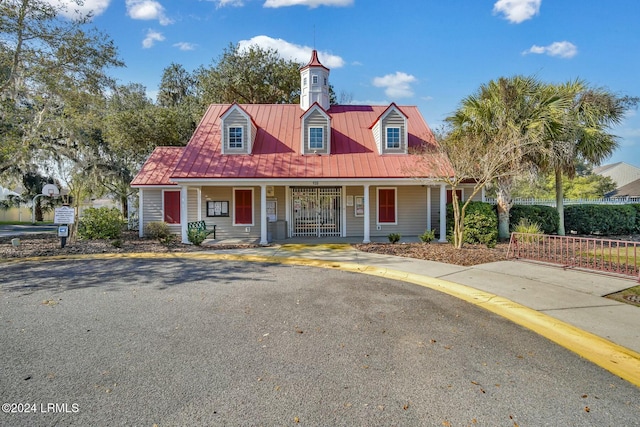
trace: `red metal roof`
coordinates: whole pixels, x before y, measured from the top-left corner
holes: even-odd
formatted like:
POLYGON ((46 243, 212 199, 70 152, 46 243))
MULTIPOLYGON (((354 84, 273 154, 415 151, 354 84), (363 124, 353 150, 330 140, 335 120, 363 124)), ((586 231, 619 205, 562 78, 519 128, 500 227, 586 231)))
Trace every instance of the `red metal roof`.
MULTIPOLYGON (((251 116, 258 128, 251 155, 221 155, 221 140, 220 117, 229 108, 230 104, 214 104, 209 107, 198 127, 176 163, 170 178, 208 180, 236 178, 241 179, 279 179, 283 178, 310 179, 409 178, 416 174, 409 170, 415 159, 413 155, 393 154, 379 155, 370 126, 390 107, 386 106, 360 106, 346 105, 332 106, 327 112, 331 117, 331 155, 302 155, 301 150, 301 122, 300 115, 304 113, 297 104, 241 104, 241 108, 251 116)), ((167 175, 158 171, 164 167, 169 168, 173 159, 159 159, 163 156, 175 156, 179 149, 170 147, 156 149, 131 185, 157 185, 167 182, 167 175)), ((408 132, 408 142, 410 150, 425 144, 435 144, 435 138, 416 106, 398 107, 407 116, 408 132)), ((420 173, 423 177, 431 177, 450 172, 450 167, 445 160, 444 171, 425 171, 423 167, 420 173)))
POLYGON ((176 185, 170 181, 170 177, 175 167, 183 152, 184 147, 156 147, 139 172, 131 183, 132 186, 145 185, 176 185))

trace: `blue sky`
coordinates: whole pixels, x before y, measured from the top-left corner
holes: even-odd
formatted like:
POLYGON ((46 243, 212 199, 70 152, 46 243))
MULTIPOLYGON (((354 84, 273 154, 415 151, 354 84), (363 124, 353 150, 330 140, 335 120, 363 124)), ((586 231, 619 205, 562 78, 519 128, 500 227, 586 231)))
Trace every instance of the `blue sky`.
MULTIPOLYGON (((640 1, 636 0, 450 0, 85 0, 83 9, 95 12, 93 24, 114 40, 127 67, 112 71, 122 84, 133 82, 145 85, 151 97, 155 97, 163 69, 174 61, 189 70, 212 63, 230 43, 253 44, 277 49, 284 57, 307 63, 312 48, 318 49, 320 61, 331 69, 330 80, 337 94, 343 91, 350 95, 354 103, 417 105, 432 128, 438 127, 446 116, 452 113, 463 98, 491 79, 519 74, 536 76, 546 82, 562 82, 578 78, 621 95, 640 96, 640 1)), ((606 163, 623 161, 640 167, 640 112, 632 111, 613 132, 620 137, 620 147, 606 163)))

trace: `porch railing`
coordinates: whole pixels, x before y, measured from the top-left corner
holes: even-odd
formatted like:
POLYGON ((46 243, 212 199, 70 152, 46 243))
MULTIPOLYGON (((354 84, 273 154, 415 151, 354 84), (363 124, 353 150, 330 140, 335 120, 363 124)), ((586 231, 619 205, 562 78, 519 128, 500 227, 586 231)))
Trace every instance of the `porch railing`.
POLYGON ((591 238, 537 234, 517 233, 513 232, 511 236, 508 251, 508 258, 525 259, 559 264, 565 267, 593 270, 636 278, 640 283, 640 242, 591 238))

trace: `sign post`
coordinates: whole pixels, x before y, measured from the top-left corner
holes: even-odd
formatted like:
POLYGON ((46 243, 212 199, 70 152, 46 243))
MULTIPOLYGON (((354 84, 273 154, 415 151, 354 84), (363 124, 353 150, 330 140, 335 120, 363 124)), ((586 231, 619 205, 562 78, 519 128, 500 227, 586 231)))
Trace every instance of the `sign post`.
POLYGON ((73 224, 75 221, 75 210, 67 205, 61 206, 63 207, 55 208, 54 219, 54 224, 59 225, 58 230, 58 235, 61 239, 61 248, 65 247, 67 238, 69 237, 69 224, 73 224))

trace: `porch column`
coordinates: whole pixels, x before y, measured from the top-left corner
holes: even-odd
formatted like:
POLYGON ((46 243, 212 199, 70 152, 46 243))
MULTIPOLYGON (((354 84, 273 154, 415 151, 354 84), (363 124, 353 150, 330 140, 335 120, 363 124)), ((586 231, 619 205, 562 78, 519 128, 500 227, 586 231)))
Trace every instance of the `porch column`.
POLYGON ((197 193, 197 210, 198 208, 197 216, 197 220, 200 221, 202 220, 202 192, 201 187, 197 187, 196 189, 197 193))
POLYGON ((143 208, 144 204, 143 203, 144 196, 143 195, 144 191, 142 187, 139 190, 139 194, 138 217, 139 236, 140 238, 144 237, 144 229, 143 208))
POLYGON ((431 202, 432 204, 431 195, 431 186, 427 186, 427 209, 426 207, 427 216, 426 229, 431 231, 432 227, 432 222, 431 218, 432 214, 432 209, 431 202))
POLYGON ((181 239, 183 244, 189 244, 187 228, 188 220, 188 186, 182 186, 180 190, 180 212, 181 234, 181 239))
POLYGON ((259 245, 268 245, 267 220, 267 212, 266 203, 267 199, 266 194, 266 185, 262 184, 260 187, 260 223, 261 235, 259 245))
POLYGON ((369 185, 365 183, 364 188, 364 232, 363 243, 370 243, 370 218, 369 195, 369 185))
POLYGON ((440 237, 439 242, 446 242, 446 189, 445 184, 441 184, 440 187, 440 237))

